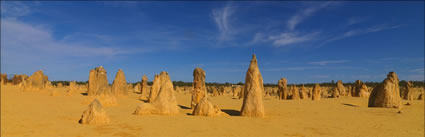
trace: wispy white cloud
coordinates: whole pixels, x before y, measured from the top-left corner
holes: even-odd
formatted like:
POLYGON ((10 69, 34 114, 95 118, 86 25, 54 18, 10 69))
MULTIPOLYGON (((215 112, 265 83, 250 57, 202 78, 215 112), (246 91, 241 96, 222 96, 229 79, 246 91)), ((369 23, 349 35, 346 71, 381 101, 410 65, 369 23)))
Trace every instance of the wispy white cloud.
POLYGON ((115 55, 132 53, 138 50, 127 50, 116 47, 105 47, 99 46, 97 47, 89 45, 79 44, 67 42, 63 42, 52 37, 52 32, 41 27, 26 23, 18 20, 5 18, 6 19, 2 19, 2 26, 1 30, 3 35, 2 36, 2 47, 8 50, 18 48, 30 48, 36 50, 38 50, 42 53, 46 53, 58 55, 63 56, 111 56, 115 55))
POLYGON ((312 16, 314 14, 318 11, 331 5, 334 5, 340 3, 338 2, 323 2, 325 3, 316 4, 313 6, 309 7, 305 9, 304 9, 290 18, 287 23, 289 31, 290 30, 294 30, 296 26, 306 19, 308 17, 312 16))
POLYGON ((380 25, 376 25, 368 28, 360 29, 353 29, 345 32, 341 35, 336 36, 326 40, 322 43, 319 45, 324 45, 329 43, 335 41, 351 37, 361 35, 365 35, 371 33, 378 32, 386 30, 396 29, 401 27, 405 25, 388 25, 382 24, 380 25))
POLYGON ((251 42, 249 43, 252 44, 264 42, 267 42, 268 40, 265 34, 260 32, 257 33, 256 32, 251 42))
POLYGON ((295 32, 284 32, 277 36, 269 36, 269 40, 271 40, 274 46, 285 46, 293 44, 300 43, 313 40, 314 39, 318 36, 319 32, 315 32, 308 34, 300 35, 299 33, 295 32))
POLYGON ((386 64, 390 64, 395 62, 400 63, 415 63, 415 64, 419 63, 423 65, 425 60, 425 58, 423 57, 411 57, 407 58, 391 57, 387 57, 383 58, 379 58, 374 60, 368 60, 368 62, 373 63, 386 64))
POLYGON ((2 17, 10 17, 8 18, 14 17, 18 17, 27 15, 31 13, 31 12, 30 8, 26 5, 19 1, 1 1, 1 11, 2 17))
POLYGON ((414 69, 410 70, 410 72, 419 73, 423 73, 421 74, 425 73, 425 69, 423 68, 416 68, 418 69, 414 69))
POLYGON ((273 46, 278 47, 288 46, 291 45, 310 41, 315 40, 317 40, 319 35, 322 32, 318 31, 307 32, 296 31, 295 29, 297 25, 301 23, 307 18, 313 15, 320 10, 329 6, 338 4, 341 2, 326 2, 318 4, 316 2, 314 6, 312 4, 308 7, 300 11, 289 18, 287 22, 287 31, 276 33, 265 33, 259 32, 255 33, 255 34, 249 44, 255 44, 260 43, 271 42, 273 46))
POLYGON ((233 14, 235 11, 234 7, 233 7, 228 4, 225 7, 221 8, 213 9, 212 12, 212 17, 216 24, 220 32, 218 40, 229 40, 231 39, 231 35, 234 33, 231 24, 230 19, 233 14))
POLYGON ((344 33, 343 37, 349 37, 359 35, 375 32, 383 31, 384 30, 395 29, 400 27, 403 25, 396 25, 392 26, 384 25, 375 25, 377 26, 373 26, 366 29, 356 29, 348 31, 344 33))
POLYGON ((330 64, 338 64, 345 63, 348 61, 346 60, 329 60, 325 61, 322 61, 310 62, 307 64, 318 65, 322 65, 322 66, 330 64))

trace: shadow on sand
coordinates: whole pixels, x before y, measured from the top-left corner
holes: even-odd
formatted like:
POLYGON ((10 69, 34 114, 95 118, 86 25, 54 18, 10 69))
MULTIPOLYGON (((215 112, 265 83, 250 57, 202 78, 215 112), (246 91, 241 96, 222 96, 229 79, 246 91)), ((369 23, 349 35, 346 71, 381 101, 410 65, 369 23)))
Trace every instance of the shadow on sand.
POLYGON ((81 93, 81 95, 86 96, 88 96, 88 93, 81 93))
POLYGON ((181 105, 177 105, 182 109, 191 109, 191 108, 181 105))
POLYGON ((144 102, 145 103, 149 103, 148 100, 140 99, 139 100, 144 102))
POLYGON ((359 106, 351 104, 344 103, 340 103, 347 106, 355 107, 359 107, 359 106))
POLYGON ((236 110, 228 109, 221 109, 221 112, 222 110, 225 114, 226 113, 231 116, 240 116, 240 111, 236 110))

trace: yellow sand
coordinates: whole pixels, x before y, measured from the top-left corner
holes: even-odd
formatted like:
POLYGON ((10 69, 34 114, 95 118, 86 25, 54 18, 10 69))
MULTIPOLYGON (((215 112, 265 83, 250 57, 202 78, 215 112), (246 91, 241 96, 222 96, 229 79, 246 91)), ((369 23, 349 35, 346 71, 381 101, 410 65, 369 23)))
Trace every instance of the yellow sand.
MULTIPOLYGON (((401 115, 397 109, 373 108, 367 108, 367 99, 352 97, 345 97, 337 99, 322 98, 320 101, 304 100, 293 101, 289 100, 278 100, 273 97, 268 97, 264 99, 266 118, 252 118, 236 116, 210 117, 190 116, 191 109, 189 109, 191 98, 189 94, 177 93, 178 104, 182 106, 179 115, 170 116, 164 115, 155 115, 137 116, 131 114, 141 102, 138 98, 139 94, 132 93, 126 98, 118 98, 118 106, 104 108, 111 119, 110 124, 101 126, 82 125, 78 123, 82 113, 89 106, 83 103, 86 97, 76 93, 72 96, 65 96, 66 88, 53 88, 58 91, 58 96, 50 96, 50 93, 30 92, 19 91, 17 86, 6 85, 1 87, 1 136, 74 136, 78 137, 89 136, 124 136, 129 137, 152 136, 253 136, 332 136, 345 137, 352 136, 361 137, 365 136, 376 137, 392 136, 397 137, 424 136, 424 101, 410 101, 410 106, 403 105, 401 115)), ((210 97, 211 101, 227 113, 237 115, 241 107, 242 100, 232 99, 230 95, 216 97, 210 97)), ((403 100, 404 105, 408 101, 403 100)))

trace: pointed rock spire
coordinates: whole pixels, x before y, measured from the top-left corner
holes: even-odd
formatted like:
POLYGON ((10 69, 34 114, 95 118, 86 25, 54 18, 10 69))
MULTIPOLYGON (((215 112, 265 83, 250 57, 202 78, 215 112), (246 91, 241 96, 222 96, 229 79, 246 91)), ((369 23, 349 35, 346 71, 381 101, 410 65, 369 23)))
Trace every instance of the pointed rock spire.
POLYGON ((241 116, 258 117, 264 117, 265 115, 263 101, 263 91, 264 93, 263 80, 261 74, 259 70, 257 60, 255 54, 254 54, 251 61, 250 65, 246 74, 246 78, 245 82, 243 98, 243 104, 241 110, 241 116))

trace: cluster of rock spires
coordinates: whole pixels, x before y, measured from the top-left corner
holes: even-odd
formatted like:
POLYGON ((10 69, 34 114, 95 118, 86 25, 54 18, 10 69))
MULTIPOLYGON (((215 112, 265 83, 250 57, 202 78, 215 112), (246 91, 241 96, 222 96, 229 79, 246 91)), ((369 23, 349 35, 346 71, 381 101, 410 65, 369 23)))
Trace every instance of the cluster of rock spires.
POLYGON ((206 90, 205 79, 206 75, 205 71, 200 68, 195 68, 195 69, 193 73, 194 78, 193 83, 193 88, 191 104, 191 108, 193 108, 193 110, 192 114, 196 116, 214 116, 227 115, 223 112, 222 112, 220 108, 208 100, 208 95, 206 90))
MULTIPOLYGON (((95 68, 90 71, 88 84, 84 86, 80 86, 74 81, 70 82, 65 94, 70 96, 85 89, 86 87, 88 99, 90 103, 88 108, 83 113, 78 123, 93 125, 106 124, 110 121, 103 107, 117 105, 117 97, 127 96, 130 90, 140 94, 139 99, 147 101, 139 105, 133 113, 135 115, 155 114, 164 115, 175 115, 179 113, 179 109, 175 95, 176 92, 187 91, 191 94, 191 103, 192 115, 199 116, 223 116, 228 115, 210 101, 208 91, 214 96, 219 96, 227 93, 232 94, 232 98, 244 99, 240 112, 240 116, 255 117, 265 117, 263 96, 276 96, 281 100, 293 100, 306 99, 319 100, 323 97, 338 98, 344 96, 349 96, 365 98, 369 98, 368 107, 401 108, 401 99, 410 100, 414 100, 413 89, 413 84, 409 81, 404 88, 404 92, 400 94, 399 80, 396 72, 390 72, 385 80, 371 91, 362 81, 357 80, 353 86, 345 86, 340 79, 333 88, 323 87, 316 83, 313 88, 293 85, 288 87, 288 80, 285 78, 280 78, 277 89, 271 88, 265 89, 255 54, 253 56, 246 74, 244 85, 234 85, 231 87, 217 86, 206 86, 205 82, 206 76, 205 71, 200 68, 195 68, 193 74, 194 79, 192 87, 174 87, 172 82, 167 72, 162 72, 154 78, 152 86, 148 86, 148 79, 146 75, 143 75, 141 82, 135 85, 127 84, 124 72, 119 68, 111 87, 108 83, 106 70, 101 66, 95 68), (326 92, 330 90, 330 96, 326 92)), ((23 91, 51 91, 51 96, 59 95, 56 90, 52 90, 53 86, 44 72, 40 70, 35 72, 31 76, 21 75, 14 75, 10 82, 5 74, 1 74, 0 83, 3 85, 9 82, 20 87, 23 91)), ((61 82, 55 86, 59 88, 64 87, 61 82)), ((423 100, 423 91, 417 99, 423 100)))
POLYGON ((30 76, 28 77, 21 75, 20 76, 16 75, 14 76, 14 80, 12 80, 12 83, 18 83, 20 89, 24 91, 46 91, 50 92, 50 91, 52 87, 51 83, 48 79, 48 76, 44 74, 42 70, 40 70, 35 72, 30 76))
POLYGON ((368 98, 369 96, 368 88, 367 88, 366 84, 359 80, 356 80, 355 84, 353 88, 355 88, 351 91, 353 91, 352 94, 353 92, 352 96, 357 97, 368 98))
POLYGON ((149 99, 149 103, 143 103, 137 107, 133 114, 137 115, 152 114, 171 115, 178 114, 179 112, 179 108, 177 104, 177 99, 176 101, 173 85, 167 72, 161 72, 160 75, 156 75, 155 78, 153 85, 157 85, 156 87, 152 86, 151 96, 149 99), (158 94, 153 96, 155 98, 151 98, 154 92, 158 94), (152 89, 154 88, 159 88, 157 89, 152 89))
MULTIPOLYGON (((107 78, 107 73, 105 69, 101 66, 91 70, 89 75, 88 88, 87 95, 91 98, 88 98, 89 100, 98 99, 100 103, 104 106, 113 106, 117 105, 117 101, 115 96, 112 92, 110 87, 109 86, 107 78)), ((121 80, 116 80, 119 81, 121 80)))

